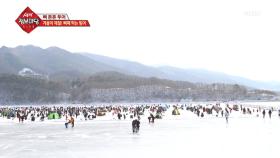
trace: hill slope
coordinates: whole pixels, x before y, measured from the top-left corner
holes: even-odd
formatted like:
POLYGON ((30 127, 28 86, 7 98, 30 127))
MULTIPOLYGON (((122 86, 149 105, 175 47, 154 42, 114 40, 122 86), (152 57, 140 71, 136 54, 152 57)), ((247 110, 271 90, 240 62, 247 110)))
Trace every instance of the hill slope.
POLYGON ((271 100, 277 98, 277 94, 271 91, 265 91, 253 89, 247 89, 246 87, 234 84, 195 84, 184 81, 178 81, 166 80, 155 78, 146 78, 129 75, 125 75, 117 72, 113 72, 101 72, 82 79, 58 81, 52 81, 44 79, 39 79, 28 77, 24 77, 16 75, 10 75, 4 74, 0 75, 0 104, 27 104, 32 103, 36 104, 53 103, 76 103, 111 102, 177 102, 183 100, 203 101, 214 100, 220 101, 243 100, 271 100))

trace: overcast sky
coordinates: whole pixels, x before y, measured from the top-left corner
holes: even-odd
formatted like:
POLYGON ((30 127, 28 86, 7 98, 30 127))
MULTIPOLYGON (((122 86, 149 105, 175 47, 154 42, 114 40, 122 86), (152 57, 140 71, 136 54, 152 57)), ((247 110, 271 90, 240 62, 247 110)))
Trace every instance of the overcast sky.
POLYGON ((200 68, 222 72, 258 80, 280 81, 280 63, 279 59, 280 47, 280 5, 278 1, 264 0, 170 0, 87 0, 2 0, 0 8, 0 45, 12 47, 30 44, 46 48, 52 46, 57 46, 75 52, 88 52, 97 54, 140 62, 149 65, 169 65, 184 68, 200 68), (87 28, 47 28, 39 27, 29 34, 22 31, 15 21, 18 16, 28 5, 35 13, 68 13, 70 19, 86 19, 90 21, 91 27, 87 28))

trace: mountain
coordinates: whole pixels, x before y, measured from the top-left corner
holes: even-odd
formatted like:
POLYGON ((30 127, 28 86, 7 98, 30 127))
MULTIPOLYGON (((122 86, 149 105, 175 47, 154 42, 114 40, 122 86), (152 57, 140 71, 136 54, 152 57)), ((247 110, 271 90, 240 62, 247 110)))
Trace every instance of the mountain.
POLYGON ((125 73, 139 76, 144 77, 154 77, 179 81, 187 81, 197 83, 222 83, 235 84, 239 84, 254 88, 271 90, 280 91, 280 83, 274 82, 265 82, 252 80, 241 77, 230 75, 223 73, 200 69, 184 69, 168 66, 155 67, 149 66, 144 65, 140 63, 108 57, 89 53, 80 53, 92 59, 108 65, 110 65, 119 69, 125 70, 125 73))
POLYGON ((168 78, 165 73, 160 71, 156 68, 149 66, 144 65, 140 63, 136 62, 129 61, 125 60, 117 59, 100 55, 93 54, 87 53, 81 53, 84 55, 96 61, 98 61, 107 65, 109 65, 119 69, 125 70, 124 72, 127 74, 139 76, 144 77, 153 77, 164 78, 168 79, 168 78))
POLYGON ((13 48, 9 48, 4 46, 0 48, 0 73, 16 74, 25 68, 30 69, 36 73, 48 76, 51 80, 58 80, 62 81, 68 79, 86 78, 98 72, 113 71, 129 75, 135 75, 141 77, 153 77, 178 81, 187 81, 195 83, 217 83, 238 84, 253 88, 280 91, 280 83, 276 82, 266 82, 251 80, 246 78, 230 75, 223 73, 199 69, 182 69, 169 66, 155 67, 149 66, 136 62, 119 59, 88 53, 73 53, 57 47, 50 47, 46 49, 30 45, 26 46, 20 46, 13 48))
POLYGON ((1 47, 3 48, 0 48, 0 73, 16 73, 24 67, 24 63, 23 65, 20 60, 17 57, 10 53, 10 48, 5 47, 1 47))
POLYGON ((223 73, 216 72, 200 69, 185 69, 177 68, 169 66, 163 66, 158 68, 160 71, 165 73, 168 77, 169 78, 173 80, 180 80, 193 82, 198 83, 231 83, 235 84, 235 82, 232 78, 232 76, 227 75, 223 73))
POLYGON ((143 77, 154 77, 179 81, 187 81, 197 83, 197 82, 202 83, 233 83, 233 85, 236 81, 232 80, 231 76, 221 73, 215 72, 199 69, 182 69, 169 66, 156 67, 148 66, 141 64, 141 63, 124 60, 118 59, 113 58, 100 55, 93 54, 87 53, 80 53, 92 59, 108 65, 110 65, 117 68, 125 70, 126 73, 143 77))
POLYGON ((93 60, 89 58, 82 55, 78 54, 71 53, 67 51, 56 47, 52 47, 45 49, 29 45, 30 46, 19 46, 15 48, 10 48, 4 47, 0 48, 0 73, 7 73, 16 74, 24 68, 28 68, 33 70, 38 73, 42 74, 51 75, 58 73, 63 73, 76 72, 88 74, 93 74, 97 72, 108 71, 122 71, 115 68, 93 60))
POLYGON ((264 89, 276 91, 280 91, 280 82, 267 82, 252 80, 242 77, 230 75, 223 73, 200 69, 182 69, 168 66, 164 66, 158 68, 160 71, 166 74, 168 79, 185 81, 203 83, 218 83, 237 84, 244 85, 248 87, 260 89, 264 89))

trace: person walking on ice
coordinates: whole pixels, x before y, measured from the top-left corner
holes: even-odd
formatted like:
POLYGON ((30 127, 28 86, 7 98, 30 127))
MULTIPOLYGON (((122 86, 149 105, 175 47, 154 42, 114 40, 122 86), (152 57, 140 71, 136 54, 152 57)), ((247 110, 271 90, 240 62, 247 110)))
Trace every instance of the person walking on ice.
POLYGON ((228 123, 229 112, 228 109, 225 109, 225 113, 226 123, 228 123))

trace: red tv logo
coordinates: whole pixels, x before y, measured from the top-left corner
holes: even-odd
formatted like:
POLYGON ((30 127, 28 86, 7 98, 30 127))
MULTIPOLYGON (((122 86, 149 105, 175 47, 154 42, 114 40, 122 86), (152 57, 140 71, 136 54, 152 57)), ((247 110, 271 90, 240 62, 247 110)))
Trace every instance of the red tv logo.
POLYGON ((28 33, 29 33, 34 30, 34 29, 40 25, 41 20, 39 16, 35 13, 28 7, 19 15, 19 16, 16 20, 16 22, 22 29, 24 31, 28 33))

